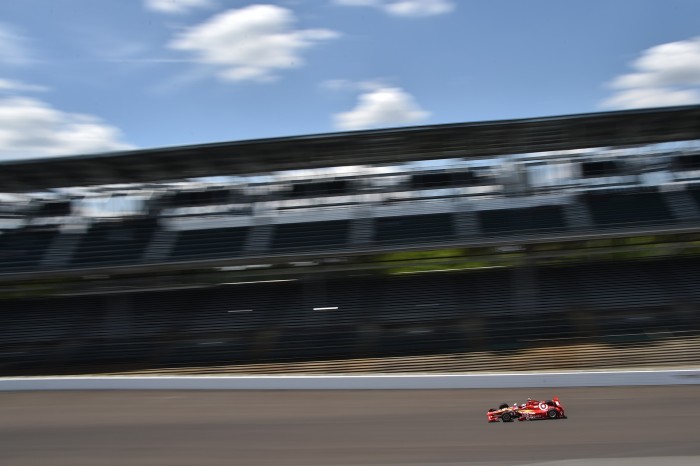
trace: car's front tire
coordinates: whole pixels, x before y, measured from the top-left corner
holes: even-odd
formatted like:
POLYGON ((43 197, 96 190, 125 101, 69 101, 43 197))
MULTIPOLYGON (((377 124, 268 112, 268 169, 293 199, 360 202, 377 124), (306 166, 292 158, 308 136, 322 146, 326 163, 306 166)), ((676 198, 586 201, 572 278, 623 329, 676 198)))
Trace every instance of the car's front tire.
POLYGON ((512 415, 509 413, 505 413, 501 415, 501 418, 502 422, 512 422, 512 415))

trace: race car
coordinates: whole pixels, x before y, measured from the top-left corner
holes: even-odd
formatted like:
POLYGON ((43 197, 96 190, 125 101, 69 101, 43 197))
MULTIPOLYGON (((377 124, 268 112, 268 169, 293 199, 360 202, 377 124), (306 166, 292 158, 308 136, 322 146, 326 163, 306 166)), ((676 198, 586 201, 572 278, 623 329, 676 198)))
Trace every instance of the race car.
POLYGON ((498 409, 489 409, 487 413, 488 422, 512 422, 516 419, 520 421, 533 420, 556 419, 566 419, 565 411, 557 396, 550 400, 540 401, 528 399, 526 403, 512 405, 504 404, 500 405, 498 409))

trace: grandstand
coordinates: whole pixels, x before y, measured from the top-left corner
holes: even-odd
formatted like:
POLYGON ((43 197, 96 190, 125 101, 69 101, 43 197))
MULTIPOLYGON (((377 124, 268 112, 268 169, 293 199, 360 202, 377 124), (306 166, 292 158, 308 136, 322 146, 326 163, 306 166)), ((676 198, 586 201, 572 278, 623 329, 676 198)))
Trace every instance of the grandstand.
POLYGON ((0 163, 0 367, 4 375, 103 373, 465 372, 469 371, 689 366, 700 363, 700 105, 508 121, 471 123, 284 138, 0 163))

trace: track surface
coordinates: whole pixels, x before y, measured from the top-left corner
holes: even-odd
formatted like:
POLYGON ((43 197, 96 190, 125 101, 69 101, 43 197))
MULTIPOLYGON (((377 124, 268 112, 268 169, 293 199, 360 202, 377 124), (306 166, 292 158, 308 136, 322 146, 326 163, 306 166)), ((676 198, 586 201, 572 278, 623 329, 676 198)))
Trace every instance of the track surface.
POLYGON ((225 465, 339 466, 420 465, 429 466, 554 464, 559 465, 663 464, 667 466, 700 464, 700 386, 618 388, 394 391, 323 391, 213 392, 201 391, 7 392, 0 394, 0 463, 4 466, 68 465, 73 466, 133 465, 194 466, 225 465), (528 398, 548 398, 558 394, 567 408, 568 420, 486 424, 485 410, 503 402, 513 403, 528 398))

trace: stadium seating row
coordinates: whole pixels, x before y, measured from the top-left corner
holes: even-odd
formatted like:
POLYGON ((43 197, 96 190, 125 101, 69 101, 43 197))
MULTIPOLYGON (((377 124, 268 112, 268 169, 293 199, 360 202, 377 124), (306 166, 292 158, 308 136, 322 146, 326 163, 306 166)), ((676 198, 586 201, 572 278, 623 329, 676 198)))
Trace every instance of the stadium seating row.
POLYGON ((693 337, 699 329, 697 307, 700 302, 700 260, 694 257, 662 260, 606 262, 577 265, 541 267, 526 270, 534 287, 526 301, 516 279, 517 269, 502 269, 399 275, 374 275, 272 282, 227 284, 209 288, 1 301, 0 366, 5 373, 56 373, 85 370, 107 371, 145 368, 289 361, 472 352, 529 351, 540 346, 587 344, 637 344, 693 337))
MULTIPOLYGON (((629 194, 600 193, 583 196, 584 202, 573 205, 547 205, 513 209, 479 210, 474 212, 387 216, 367 219, 315 221, 272 225, 166 230, 154 218, 101 221, 92 225, 86 233, 62 232, 57 226, 27 227, 0 233, 0 273, 82 267, 123 265, 153 262, 235 258, 247 253, 272 253, 341 249, 361 245, 394 245, 451 241, 467 238, 486 238, 537 233, 553 233, 587 228, 596 229, 624 226, 657 225, 699 220, 693 216, 699 209, 683 208, 682 199, 656 192, 636 192, 629 194), (368 234, 361 234, 360 229, 366 229, 368 234)), ((694 202, 700 202, 700 196, 694 196, 694 202)))

